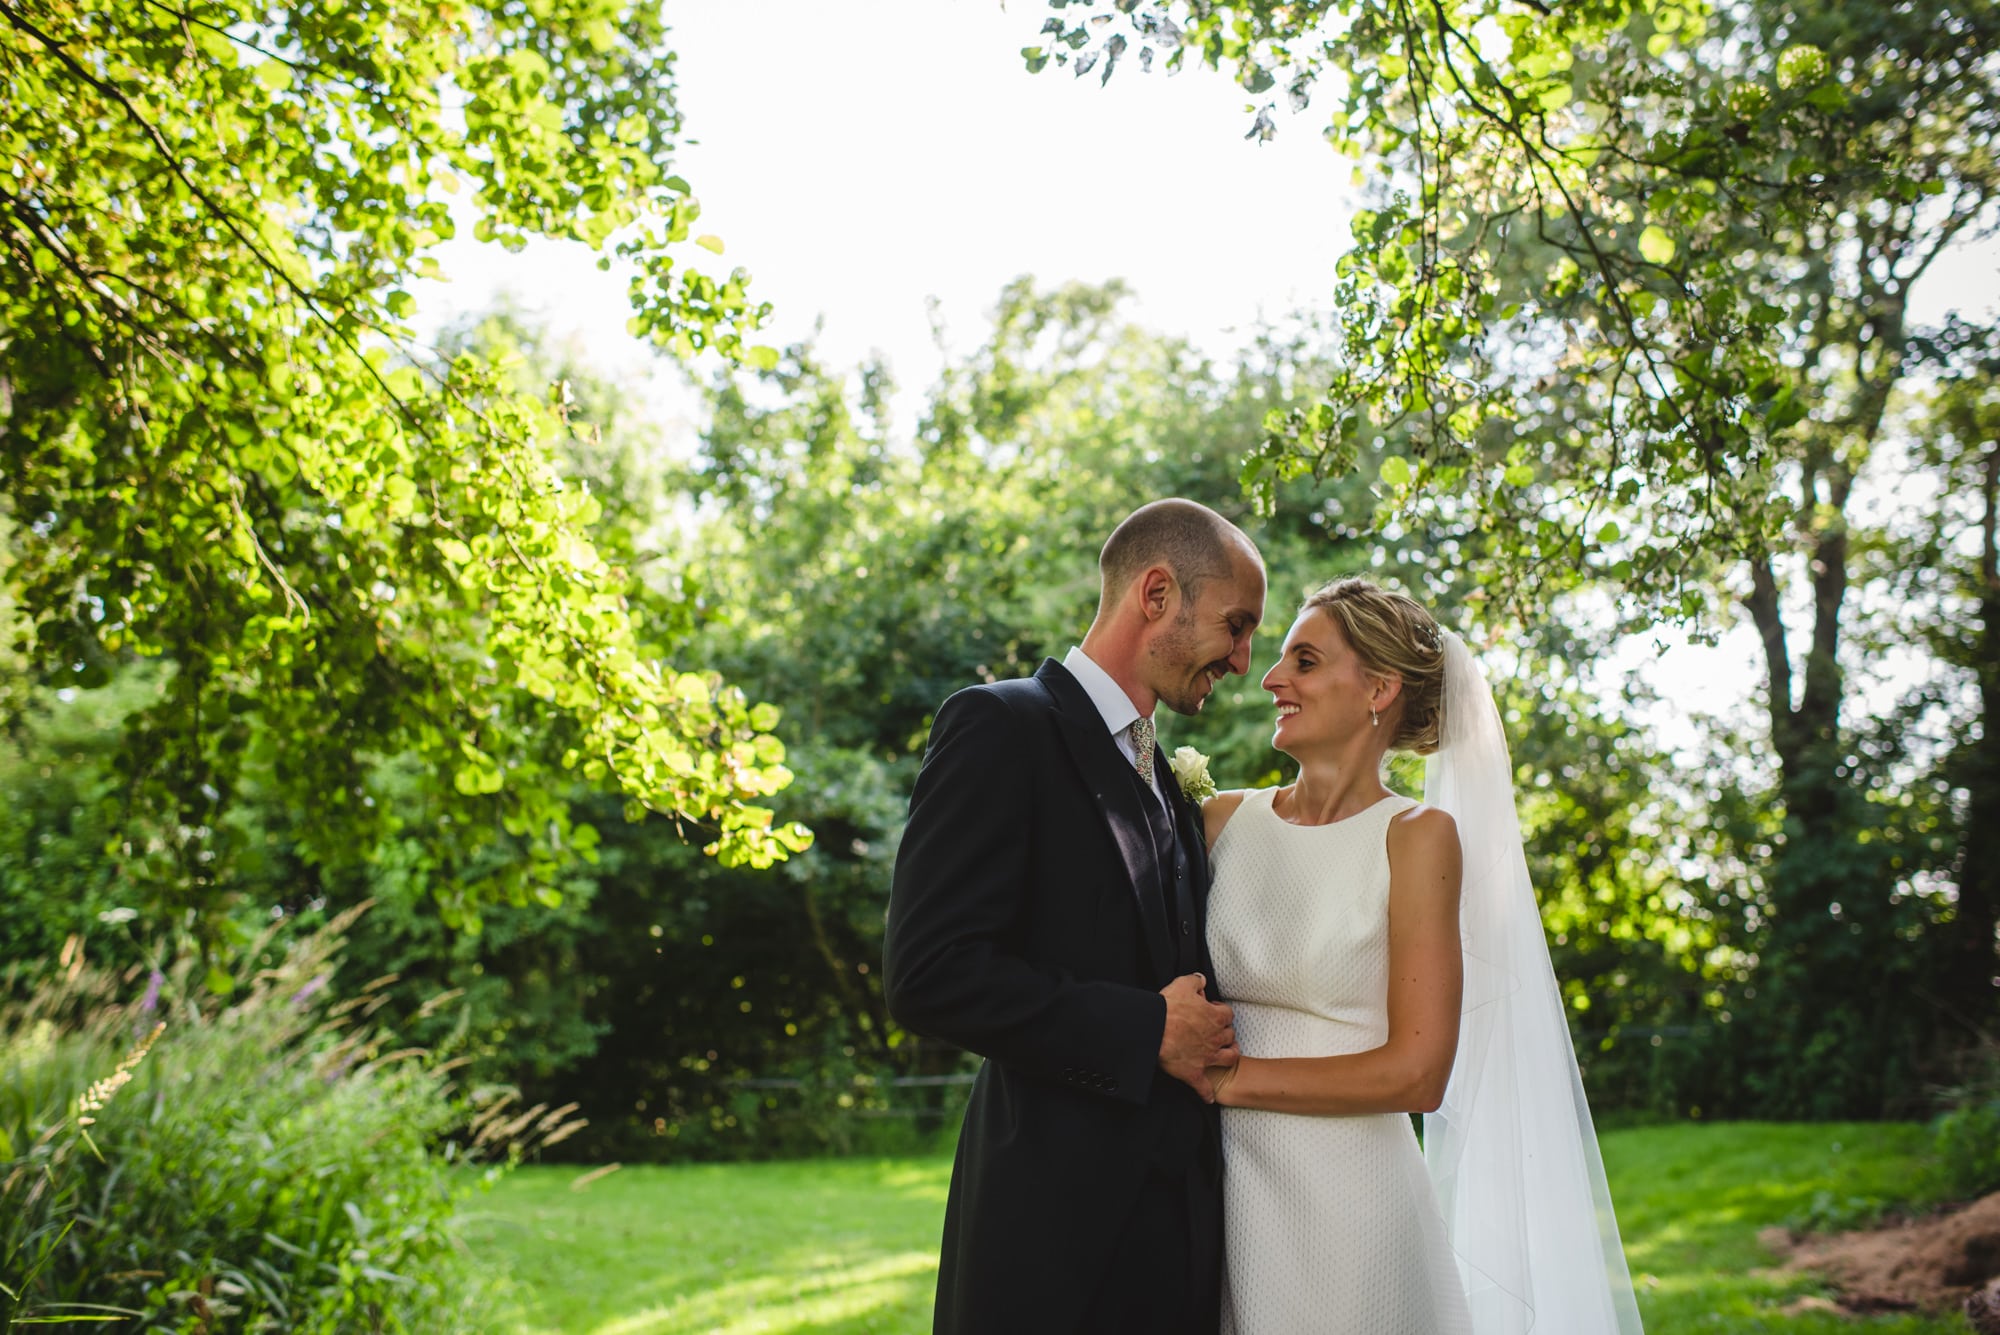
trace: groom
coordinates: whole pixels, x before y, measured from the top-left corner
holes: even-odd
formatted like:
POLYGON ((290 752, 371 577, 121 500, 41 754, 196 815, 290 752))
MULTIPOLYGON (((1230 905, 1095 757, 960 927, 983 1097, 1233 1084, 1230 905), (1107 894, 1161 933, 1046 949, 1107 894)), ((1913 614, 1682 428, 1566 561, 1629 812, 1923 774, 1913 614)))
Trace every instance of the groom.
POLYGON ((1145 505, 1117 527, 1102 550, 1100 606, 1082 645, 1026 678, 955 693, 937 712, 896 865, 884 949, 886 1001, 900 1024, 984 1055, 961 1132, 944 1229, 934 1329, 947 1335, 1033 1331, 1210 1335, 1217 1328, 1220 1245, 1219 1137, 1204 1068, 1236 1060, 1229 1007, 1212 1001, 1204 921, 1208 876, 1200 812, 1181 795, 1154 737, 1155 704, 1192 715, 1225 673, 1246 673, 1266 591, 1262 560, 1244 532, 1206 507, 1178 498, 1145 505))

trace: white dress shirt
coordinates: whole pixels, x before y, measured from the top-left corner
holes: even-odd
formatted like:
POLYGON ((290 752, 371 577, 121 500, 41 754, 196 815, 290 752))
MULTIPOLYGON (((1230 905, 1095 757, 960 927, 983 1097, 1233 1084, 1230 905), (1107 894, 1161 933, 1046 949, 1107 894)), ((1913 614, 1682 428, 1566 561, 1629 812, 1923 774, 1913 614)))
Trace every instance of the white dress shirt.
MULTIPOLYGON (((1124 757, 1136 768, 1137 756, 1128 728, 1141 717, 1140 712, 1116 681, 1078 646, 1071 646, 1062 664, 1076 679, 1090 697, 1124 757)), ((1167 800, 1159 785, 1166 776, 1166 766, 1155 764, 1153 792, 1163 809, 1167 809, 1167 800)))

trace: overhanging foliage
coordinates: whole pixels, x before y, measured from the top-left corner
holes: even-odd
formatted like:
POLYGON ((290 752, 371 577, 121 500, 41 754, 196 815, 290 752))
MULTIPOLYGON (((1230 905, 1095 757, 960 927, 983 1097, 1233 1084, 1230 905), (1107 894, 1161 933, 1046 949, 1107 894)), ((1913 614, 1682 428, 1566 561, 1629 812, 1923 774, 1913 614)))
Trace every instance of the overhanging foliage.
POLYGON ((110 0, 3 0, 0 20, 0 500, 14 520, 8 541, 22 652, 53 681, 90 685, 119 656, 163 657, 176 667, 158 700, 135 717, 126 758, 132 808, 148 835, 118 848, 129 868, 194 907, 210 892, 211 836, 245 767, 258 766, 303 810, 318 857, 349 857, 394 832, 366 777, 382 756, 407 755, 426 792, 424 834, 447 916, 474 923, 479 903, 547 894, 553 869, 595 841, 569 818, 561 774, 572 770, 701 829, 725 860, 767 864, 810 838, 759 804, 788 781, 769 711, 709 676, 668 666, 688 613, 656 598, 650 622, 636 617, 623 572, 589 536, 599 505, 556 467, 565 413, 471 355, 444 362, 410 346, 411 280, 439 275, 432 251, 468 220, 480 237, 514 247, 535 236, 575 239, 632 266, 633 328, 681 357, 708 349, 767 365, 774 354, 744 342, 762 317, 739 271, 721 279, 679 263, 699 206, 669 164, 680 130, 659 6, 623 1, 289 5, 110 0))

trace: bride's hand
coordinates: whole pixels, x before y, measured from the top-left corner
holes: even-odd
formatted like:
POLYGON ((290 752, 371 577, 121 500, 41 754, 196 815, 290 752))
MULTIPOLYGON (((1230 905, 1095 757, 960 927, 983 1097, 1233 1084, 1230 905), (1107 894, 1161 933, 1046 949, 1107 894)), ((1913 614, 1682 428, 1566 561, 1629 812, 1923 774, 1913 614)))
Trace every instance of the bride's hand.
POLYGON ((1227 1089, 1234 1080, 1238 1072, 1238 1065, 1233 1064, 1226 1066, 1213 1066, 1206 1069, 1205 1073, 1213 1094, 1213 1101, 1218 1105, 1228 1105, 1227 1089))

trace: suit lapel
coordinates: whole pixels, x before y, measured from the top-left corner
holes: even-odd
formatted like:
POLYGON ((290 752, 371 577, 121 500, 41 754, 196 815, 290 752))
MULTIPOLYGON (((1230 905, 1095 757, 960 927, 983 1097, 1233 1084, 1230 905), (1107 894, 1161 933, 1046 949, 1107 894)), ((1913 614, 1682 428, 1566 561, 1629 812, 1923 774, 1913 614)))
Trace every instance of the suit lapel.
MULTIPOLYGON (((1205 887, 1207 883, 1208 869, 1205 829, 1200 805, 1184 795, 1168 763, 1163 749, 1158 748, 1160 753, 1156 763, 1170 795, 1169 804, 1173 811, 1177 834, 1187 842, 1195 865, 1201 872, 1200 883, 1205 887)), ((1206 896, 1198 895, 1198 900, 1206 896)))
POLYGON ((1183 795, 1161 747, 1156 764, 1167 785, 1176 835, 1188 852, 1194 883, 1190 886, 1197 957, 1210 982, 1209 997, 1217 1000, 1221 994, 1215 982, 1213 963, 1206 945, 1206 912, 1211 873, 1208 857, 1203 817, 1199 804, 1183 795))
POLYGON ((1129 886, 1142 923, 1146 946, 1159 977, 1172 975, 1173 955, 1158 883, 1158 863, 1151 825, 1140 803, 1145 800, 1131 767, 1110 736, 1094 703, 1074 677, 1055 660, 1047 659, 1034 675, 1054 701, 1061 735, 1073 761, 1092 795, 1128 873, 1129 886))

